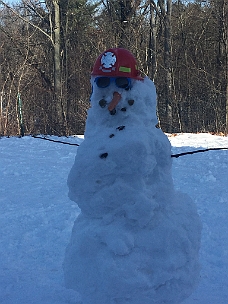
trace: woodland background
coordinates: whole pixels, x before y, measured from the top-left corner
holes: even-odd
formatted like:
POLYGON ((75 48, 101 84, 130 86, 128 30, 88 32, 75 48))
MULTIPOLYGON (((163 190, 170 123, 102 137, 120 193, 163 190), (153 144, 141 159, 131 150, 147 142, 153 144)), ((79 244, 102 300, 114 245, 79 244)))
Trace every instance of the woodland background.
POLYGON ((160 125, 164 132, 203 132, 228 133, 228 0, 181 1, 161 0, 105 0, 101 1, 71 0, 22 0, 9 5, 6 1, 0 1, 0 135, 47 134, 64 135, 83 134, 91 90, 90 81, 90 71, 98 55, 106 49, 112 47, 124 47, 130 50, 138 60, 140 70, 154 81, 157 88, 158 100, 158 113, 160 125))

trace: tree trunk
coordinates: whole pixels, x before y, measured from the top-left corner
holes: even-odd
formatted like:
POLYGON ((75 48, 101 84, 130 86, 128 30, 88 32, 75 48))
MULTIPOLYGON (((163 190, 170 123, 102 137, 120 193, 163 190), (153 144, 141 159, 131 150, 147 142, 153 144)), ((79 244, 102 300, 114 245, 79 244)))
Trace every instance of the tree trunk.
POLYGON ((54 27, 53 31, 54 37, 54 86, 55 92, 56 106, 58 119, 59 131, 61 135, 65 135, 65 121, 64 117, 62 92, 61 71, 61 64, 60 43, 61 40, 60 35, 60 27, 61 23, 60 18, 60 5, 59 0, 53 0, 54 16, 54 27))
POLYGON ((224 28, 224 41, 225 49, 224 47, 225 57, 225 74, 226 88, 225 92, 226 100, 226 134, 228 134, 228 6, 227 2, 224 1, 224 20, 223 18, 224 22, 223 24, 224 28))
POLYGON ((218 108, 220 108, 222 104, 224 104, 225 99, 225 133, 228 134, 228 30, 227 26, 228 22, 228 5, 226 0, 218 0, 214 2, 214 9, 216 13, 218 30, 218 34, 217 65, 216 90, 218 93, 218 98, 217 100, 218 108), (219 103, 219 102, 222 98, 223 102, 224 103, 219 103))
POLYGON ((171 0, 167 0, 167 10, 163 17, 164 23, 164 64, 166 76, 165 80, 166 88, 165 86, 166 98, 166 114, 168 126, 166 131, 172 133, 173 129, 173 125, 172 104, 172 75, 171 54, 171 14, 172 2, 171 0))
POLYGON ((157 48, 156 41, 156 32, 155 13, 154 8, 151 2, 150 3, 150 23, 149 42, 147 60, 148 70, 150 78, 154 81, 157 70, 157 63, 156 52, 157 48))
POLYGON ((60 95, 61 93, 61 71, 60 52, 60 14, 59 1, 57 0, 53 0, 54 10, 54 85, 56 94, 60 95))

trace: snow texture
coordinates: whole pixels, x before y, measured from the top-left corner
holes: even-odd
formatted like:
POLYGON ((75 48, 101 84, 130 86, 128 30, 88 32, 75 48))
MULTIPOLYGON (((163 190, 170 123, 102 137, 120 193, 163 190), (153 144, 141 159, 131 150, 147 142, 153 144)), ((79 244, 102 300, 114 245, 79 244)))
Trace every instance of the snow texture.
POLYGON ((68 178, 69 198, 77 203, 81 211, 74 224, 70 242, 66 250, 64 265, 65 286, 77 291, 82 295, 83 304, 146 304, 179 303, 191 295, 198 282, 200 269, 199 262, 199 254, 201 234, 201 224, 195 205, 189 196, 174 189, 172 173, 171 147, 168 138, 160 129, 156 128, 157 121, 156 112, 156 91, 153 83, 148 77, 141 81, 135 79, 131 90, 117 89, 114 83, 102 90, 96 86, 92 77, 93 91, 86 126, 85 139, 78 149, 74 164, 68 178), (111 116, 107 108, 116 90, 122 97, 116 108, 116 113, 111 116), (106 101, 107 105, 102 107, 98 104, 101 99, 106 101))
MULTIPOLYGON (((76 291, 64 288, 62 265, 65 249, 69 241, 74 221, 79 212, 77 205, 69 200, 67 196, 68 188, 66 184, 66 179, 73 164, 77 147, 38 139, 28 136, 20 138, 14 137, 0 137, 0 252, 0 304, 82 304, 80 295, 76 291)), ((175 188, 189 194, 193 199, 197 206, 203 225, 200 253, 201 272, 199 285, 191 295, 182 304, 228 304, 228 298, 228 199, 228 150, 219 150, 173 158, 172 171, 175 188)), ((186 133, 173 135, 167 134, 172 146, 172 154, 206 148, 224 147, 228 149, 228 137, 212 135, 207 133, 195 134, 186 133)), ((83 136, 63 137, 61 138, 52 136, 49 138, 79 144, 83 141, 83 136)))

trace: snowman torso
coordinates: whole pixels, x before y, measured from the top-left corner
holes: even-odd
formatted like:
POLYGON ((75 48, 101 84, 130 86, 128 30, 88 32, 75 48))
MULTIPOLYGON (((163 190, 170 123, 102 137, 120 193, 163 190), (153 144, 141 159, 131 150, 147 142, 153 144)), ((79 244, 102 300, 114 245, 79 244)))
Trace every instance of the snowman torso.
POLYGON ((101 217, 111 210, 114 212, 124 204, 120 199, 115 199, 119 196, 122 197, 125 191, 125 197, 132 196, 137 197, 137 193, 143 192, 152 197, 156 195, 159 183, 166 183, 166 190, 170 190, 172 183, 172 179, 170 173, 171 167, 170 144, 167 138, 160 129, 156 128, 157 121, 156 112, 156 93, 152 81, 147 78, 143 81, 133 81, 132 89, 127 91, 123 89, 117 89, 113 83, 107 88, 98 88, 93 83, 93 93, 91 97, 91 107, 89 111, 86 126, 85 139, 78 151, 74 166, 69 177, 70 193, 70 197, 74 200, 78 199, 78 206, 85 212, 95 217, 99 216, 101 217), (117 90, 121 95, 121 99, 115 109, 115 114, 110 114, 108 107, 112 99, 113 93, 117 90), (106 100, 106 106, 100 106, 99 100, 106 100), (81 199, 86 197, 86 201, 81 199))

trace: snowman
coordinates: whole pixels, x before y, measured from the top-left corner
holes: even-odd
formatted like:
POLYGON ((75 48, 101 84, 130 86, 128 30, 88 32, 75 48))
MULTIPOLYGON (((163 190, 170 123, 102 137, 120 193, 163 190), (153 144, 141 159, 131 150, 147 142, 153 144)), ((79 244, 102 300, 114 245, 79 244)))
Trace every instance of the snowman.
POLYGON ((141 77, 134 56, 127 50, 120 48, 113 48, 105 51, 96 60, 91 77, 92 92, 91 97, 91 107, 88 112, 84 141, 78 149, 74 164, 68 176, 69 197, 78 204, 81 212, 74 224, 70 242, 66 249, 64 264, 64 274, 66 287, 77 291, 82 295, 82 304, 145 304, 180 303, 192 293, 197 284, 199 276, 199 253, 201 233, 201 224, 195 205, 188 195, 175 191, 172 178, 171 146, 165 134, 157 127, 156 104, 156 92, 153 82, 148 78, 141 77))

